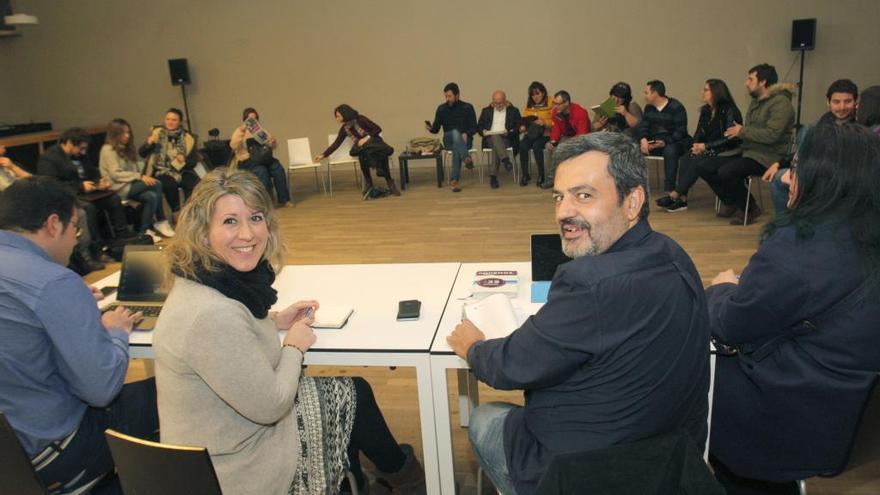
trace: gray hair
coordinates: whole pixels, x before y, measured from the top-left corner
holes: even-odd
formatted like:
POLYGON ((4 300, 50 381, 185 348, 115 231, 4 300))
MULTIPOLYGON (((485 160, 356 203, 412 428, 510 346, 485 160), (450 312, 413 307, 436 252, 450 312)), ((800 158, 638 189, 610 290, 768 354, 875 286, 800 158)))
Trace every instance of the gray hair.
POLYGON ((639 218, 647 218, 650 210, 649 206, 647 169, 645 160, 635 143, 627 135, 616 132, 597 132, 571 138, 560 144, 553 154, 554 162, 561 164, 566 161, 591 151, 596 151, 609 156, 608 171, 615 183, 618 196, 619 204, 622 204, 627 194, 641 185, 645 193, 645 201, 639 213, 639 218))

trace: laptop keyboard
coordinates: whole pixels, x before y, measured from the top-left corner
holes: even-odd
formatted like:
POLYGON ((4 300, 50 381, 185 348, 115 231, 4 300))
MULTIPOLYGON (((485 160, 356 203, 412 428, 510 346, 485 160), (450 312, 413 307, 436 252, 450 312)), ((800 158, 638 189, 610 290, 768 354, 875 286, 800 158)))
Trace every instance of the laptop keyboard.
POLYGON ((102 312, 111 311, 118 307, 123 307, 127 309, 133 313, 138 312, 142 312, 144 317, 158 317, 162 308, 159 306, 148 306, 126 305, 112 305, 108 307, 102 312))

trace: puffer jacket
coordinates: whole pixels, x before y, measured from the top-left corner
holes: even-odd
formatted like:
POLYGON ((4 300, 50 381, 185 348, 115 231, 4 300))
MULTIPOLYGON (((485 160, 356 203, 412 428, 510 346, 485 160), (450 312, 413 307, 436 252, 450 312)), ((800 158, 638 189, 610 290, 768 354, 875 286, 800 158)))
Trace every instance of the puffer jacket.
POLYGON ((789 83, 777 83, 769 87, 765 95, 759 98, 753 98, 749 106, 745 120, 745 124, 739 135, 742 142, 743 157, 752 159, 767 167, 781 158, 787 153, 792 133, 795 115, 791 100, 797 85, 789 83))

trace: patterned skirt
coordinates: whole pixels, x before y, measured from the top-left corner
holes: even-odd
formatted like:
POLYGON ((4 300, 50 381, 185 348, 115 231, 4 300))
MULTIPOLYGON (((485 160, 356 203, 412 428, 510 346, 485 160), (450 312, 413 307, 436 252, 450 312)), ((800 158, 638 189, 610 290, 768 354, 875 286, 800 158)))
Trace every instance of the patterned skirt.
POLYGON ((338 488, 349 467, 349 461, 347 453, 356 409, 356 394, 352 379, 348 377, 301 377, 295 404, 296 418, 300 442, 300 457, 295 476, 289 491, 291 495, 321 495, 338 492, 338 488))

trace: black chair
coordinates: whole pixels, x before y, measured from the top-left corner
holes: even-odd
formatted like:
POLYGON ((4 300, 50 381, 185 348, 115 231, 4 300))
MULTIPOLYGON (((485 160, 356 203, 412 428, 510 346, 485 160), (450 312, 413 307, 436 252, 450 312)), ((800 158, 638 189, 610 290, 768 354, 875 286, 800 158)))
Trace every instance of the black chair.
POLYGON ((206 449, 202 448, 168 445, 139 439, 108 429, 105 433, 123 490, 127 494, 198 495, 221 495, 221 489, 209 455, 206 449))
POLYGON ((0 413, 0 495, 45 495, 47 492, 37 477, 30 461, 11 426, 8 422, 4 414, 0 413))

